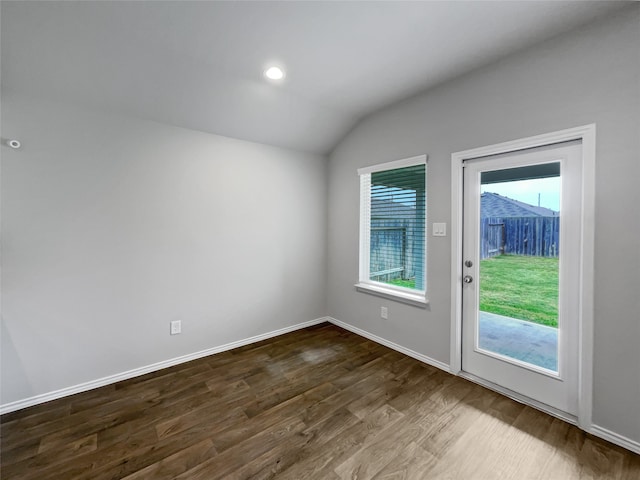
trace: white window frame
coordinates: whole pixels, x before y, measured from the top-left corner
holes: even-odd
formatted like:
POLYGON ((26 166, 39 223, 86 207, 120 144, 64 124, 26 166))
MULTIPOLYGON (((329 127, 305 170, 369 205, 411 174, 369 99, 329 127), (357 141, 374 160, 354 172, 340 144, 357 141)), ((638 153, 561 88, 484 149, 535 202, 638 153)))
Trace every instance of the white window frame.
POLYGON ((423 260, 424 290, 416 290, 375 281, 370 279, 370 184, 361 176, 377 172, 425 164, 425 176, 427 176, 427 154, 412 157, 367 167, 359 168, 357 172, 360 179, 360 225, 359 248, 359 281, 354 285, 358 291, 425 308, 428 303, 427 293, 427 219, 429 215, 428 211, 427 178, 425 178, 425 206, 423 260))

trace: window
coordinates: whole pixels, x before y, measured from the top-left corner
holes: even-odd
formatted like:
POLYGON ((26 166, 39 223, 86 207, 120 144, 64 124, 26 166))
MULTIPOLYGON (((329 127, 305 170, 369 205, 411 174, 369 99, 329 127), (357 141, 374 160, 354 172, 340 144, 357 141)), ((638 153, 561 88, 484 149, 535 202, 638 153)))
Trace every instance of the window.
POLYGON ((361 195, 360 200, 360 270, 358 290, 423 306, 426 302, 426 155, 359 169, 361 195))

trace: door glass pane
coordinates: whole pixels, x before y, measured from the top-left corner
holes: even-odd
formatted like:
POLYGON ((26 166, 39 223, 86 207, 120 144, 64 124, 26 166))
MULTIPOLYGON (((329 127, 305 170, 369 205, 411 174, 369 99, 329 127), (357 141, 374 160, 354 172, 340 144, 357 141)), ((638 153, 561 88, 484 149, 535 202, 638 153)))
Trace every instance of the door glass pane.
POLYGON ((480 276, 477 348, 491 354, 532 365, 558 373, 558 356, 560 221, 560 163, 555 163, 485 172, 481 174, 480 228, 480 276))

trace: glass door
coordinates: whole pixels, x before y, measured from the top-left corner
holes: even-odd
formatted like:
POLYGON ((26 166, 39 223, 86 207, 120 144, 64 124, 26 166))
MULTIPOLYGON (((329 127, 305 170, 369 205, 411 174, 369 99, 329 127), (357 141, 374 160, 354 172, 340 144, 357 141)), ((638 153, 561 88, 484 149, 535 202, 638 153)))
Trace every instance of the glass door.
POLYGON ((466 372, 570 414, 577 415, 577 347, 580 234, 580 144, 547 147, 473 160, 465 163, 464 189, 463 344, 462 367, 466 372))

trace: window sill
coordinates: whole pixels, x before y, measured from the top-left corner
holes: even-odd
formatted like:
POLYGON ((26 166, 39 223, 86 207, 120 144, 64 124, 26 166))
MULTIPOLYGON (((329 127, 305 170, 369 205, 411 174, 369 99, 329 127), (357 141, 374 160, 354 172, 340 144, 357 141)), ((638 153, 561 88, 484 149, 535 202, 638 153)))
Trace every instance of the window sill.
POLYGON ((425 308, 430 303, 425 296, 421 294, 414 294, 407 292, 403 292, 396 290, 366 283, 357 283, 355 286, 357 291, 385 298, 407 304, 423 308, 425 308))

